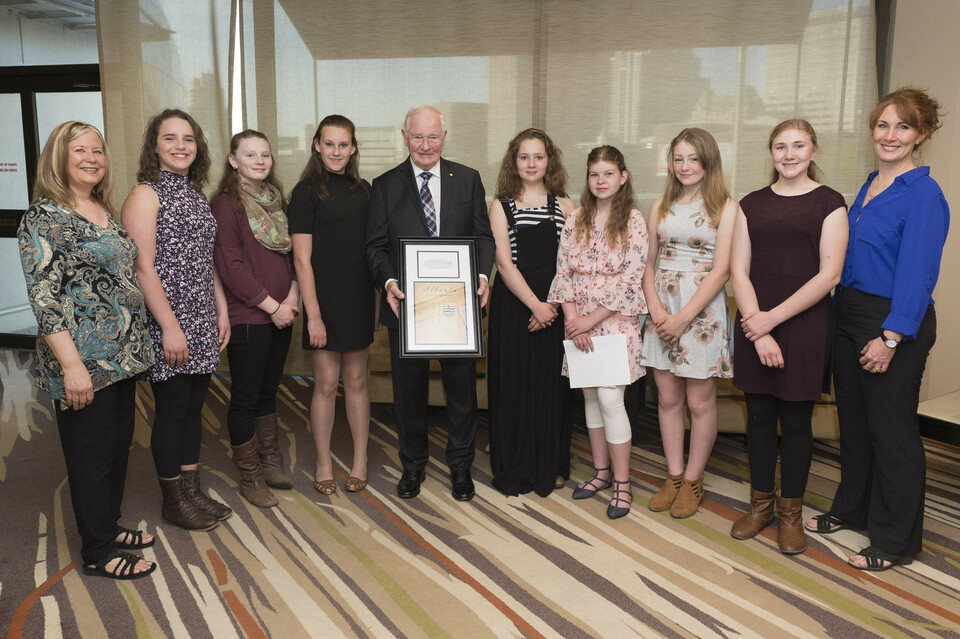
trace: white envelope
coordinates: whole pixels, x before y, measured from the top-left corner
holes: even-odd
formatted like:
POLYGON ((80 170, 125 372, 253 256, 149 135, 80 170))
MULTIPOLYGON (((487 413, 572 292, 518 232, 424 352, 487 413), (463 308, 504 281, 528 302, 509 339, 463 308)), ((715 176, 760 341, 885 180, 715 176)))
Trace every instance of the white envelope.
POLYGON ((591 353, 580 351, 571 340, 563 340, 569 374, 571 388, 630 385, 630 370, 629 366, 626 334, 615 334, 596 337, 591 337, 594 349, 591 353))

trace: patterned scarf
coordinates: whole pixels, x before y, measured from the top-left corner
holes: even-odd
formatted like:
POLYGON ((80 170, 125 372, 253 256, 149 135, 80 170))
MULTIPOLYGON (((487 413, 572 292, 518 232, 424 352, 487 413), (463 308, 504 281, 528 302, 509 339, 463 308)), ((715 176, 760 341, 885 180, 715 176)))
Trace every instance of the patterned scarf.
POLYGON ((257 241, 267 249, 285 254, 291 251, 292 245, 288 230, 287 218, 282 208, 282 196, 276 188, 266 183, 262 183, 260 195, 253 195, 248 184, 241 182, 243 202, 248 221, 252 232, 257 241))

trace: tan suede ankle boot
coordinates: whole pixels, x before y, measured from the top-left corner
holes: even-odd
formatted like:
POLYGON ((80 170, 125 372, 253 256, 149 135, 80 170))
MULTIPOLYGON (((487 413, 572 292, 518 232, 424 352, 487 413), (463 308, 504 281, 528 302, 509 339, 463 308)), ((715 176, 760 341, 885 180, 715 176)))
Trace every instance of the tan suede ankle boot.
POLYGON ((678 475, 672 475, 668 474, 661 489, 651 498, 648 507, 651 511, 660 512, 670 509, 676 497, 682 482, 682 473, 678 475))
POLYGON ((676 498, 673 503, 670 509, 671 516, 675 518, 686 518, 695 514, 698 508, 704 494, 702 485, 703 477, 702 474, 698 479, 694 480, 683 479, 676 498))

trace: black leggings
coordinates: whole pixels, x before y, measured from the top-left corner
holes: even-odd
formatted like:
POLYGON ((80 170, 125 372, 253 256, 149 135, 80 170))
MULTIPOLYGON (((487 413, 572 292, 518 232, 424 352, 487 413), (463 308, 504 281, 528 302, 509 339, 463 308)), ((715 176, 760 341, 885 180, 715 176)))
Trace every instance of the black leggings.
POLYGON ((292 327, 278 329, 271 324, 238 324, 231 327, 231 339, 227 347, 231 378, 231 394, 227 420, 228 429, 232 446, 239 446, 251 440, 255 433, 255 418, 276 413, 276 396, 292 335, 292 327))
POLYGON ((781 469, 781 495, 785 498, 803 497, 805 491, 811 459, 813 443, 811 423, 814 401, 788 401, 766 394, 745 393, 747 412, 747 446, 752 489, 767 493, 774 491, 778 451, 778 440, 777 425, 779 421, 782 440, 781 469))
POLYGON ((151 382, 155 403, 155 416, 151 440, 151 448, 158 476, 165 479, 176 478, 180 473, 181 467, 198 463, 201 438, 201 412, 211 378, 209 374, 179 374, 160 382, 151 382))

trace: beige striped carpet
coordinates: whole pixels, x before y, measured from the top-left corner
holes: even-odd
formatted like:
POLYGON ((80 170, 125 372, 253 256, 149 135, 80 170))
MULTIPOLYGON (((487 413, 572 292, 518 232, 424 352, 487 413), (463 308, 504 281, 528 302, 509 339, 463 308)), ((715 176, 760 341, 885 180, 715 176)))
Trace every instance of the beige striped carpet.
MULTIPOLYGON (((812 540, 806 553, 788 558, 777 552, 773 529, 754 541, 740 542, 728 536, 730 524, 744 508, 749 489, 743 438, 720 437, 705 480, 706 500, 697 516, 682 521, 648 511, 645 505, 664 477, 664 463, 653 427, 635 441, 632 464, 634 508, 627 518, 611 522, 604 515, 609 492, 587 502, 571 500, 571 486, 589 476, 592 467, 584 431, 574 433, 574 478, 548 498, 508 498, 491 489, 485 430, 481 428, 474 472, 478 496, 468 503, 453 501, 442 460, 444 429, 435 428, 428 476, 418 500, 396 498, 397 446, 390 405, 374 405, 371 427, 369 488, 361 494, 346 494, 342 487, 351 455, 348 430, 341 413, 333 439, 341 490, 329 498, 312 490, 313 449, 308 418, 310 379, 286 377, 281 393, 282 442, 295 489, 280 492, 280 506, 266 511, 249 506, 237 493, 224 424, 230 377, 215 377, 204 413, 202 468, 209 491, 236 511, 211 533, 191 533, 159 522, 159 493, 148 448, 153 399, 146 384, 138 393, 139 414, 126 491, 124 521, 156 532, 159 542, 145 554, 160 565, 154 576, 128 583, 85 577, 78 573, 79 547, 50 400, 31 387, 32 353, 0 350, 0 628, 9 638, 28 637, 457 637, 944 637, 960 635, 960 450, 928 442, 928 484, 924 552, 911 566, 873 575, 847 568, 844 558, 867 543, 863 532, 846 531, 812 540)), ((837 449, 832 443, 818 443, 807 498, 807 515, 826 508, 839 475, 837 449)), ((430 419, 442 425, 443 411, 431 411, 430 419)))

